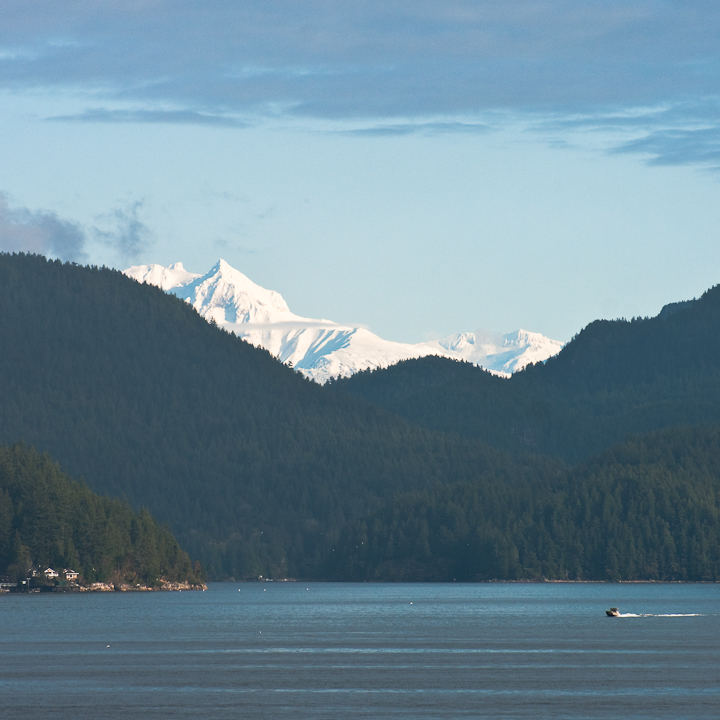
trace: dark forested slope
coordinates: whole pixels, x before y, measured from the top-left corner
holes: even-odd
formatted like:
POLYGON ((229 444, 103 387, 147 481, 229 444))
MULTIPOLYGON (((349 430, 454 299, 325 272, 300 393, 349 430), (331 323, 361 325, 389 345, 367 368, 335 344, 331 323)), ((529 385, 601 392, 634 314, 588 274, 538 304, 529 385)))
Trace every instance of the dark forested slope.
POLYGON ((392 580, 461 581, 534 578, 614 580, 720 580, 720 426, 667 430, 629 440, 564 473, 527 480, 511 486, 485 483, 462 483, 398 496, 380 511, 349 524, 328 563, 328 575, 355 580, 392 580))
POLYGON ((720 285, 706 292, 699 300, 669 306, 655 318, 594 322, 584 329, 557 356, 502 381, 470 365, 432 357, 408 361, 387 369, 364 373, 335 383, 332 389, 364 398, 434 430, 453 431, 517 452, 529 451, 556 455, 574 463, 631 435, 667 427, 720 421, 720 285))
MULTIPOLYGON (((73 476, 84 477, 93 490, 122 497, 168 523, 186 550, 203 562, 211 577, 296 576, 348 579, 431 580, 540 577, 718 579, 718 465, 720 433, 716 428, 678 429, 630 440, 570 470, 562 461, 531 454, 539 451, 575 462, 636 433, 667 426, 720 421, 720 291, 714 289, 694 303, 677 306, 650 320, 592 323, 556 358, 504 381, 466 364, 429 357, 320 388, 259 350, 207 323, 190 306, 156 288, 138 284, 115 271, 50 262, 38 256, 0 255, 0 443, 23 441, 52 454, 73 476)), ((6 563, 17 566, 22 544, 40 561, 71 563, 72 547, 55 545, 32 535, 0 539, 6 563)), ((94 550, 71 536, 80 563, 94 550)), ((13 498, 11 512, 15 530, 26 512, 13 498)), ((100 527, 112 511, 90 511, 100 527)), ((46 483, 34 497, 59 495, 46 483)), ((9 494, 0 497, 0 513, 7 512, 9 494)))
POLYGON ((14 581, 24 579, 31 566, 75 569, 88 582, 114 580, 151 583, 163 578, 170 581, 200 581, 188 557, 167 528, 159 526, 146 510, 136 515, 127 503, 94 494, 85 484, 70 480, 49 457, 23 445, 0 447, 0 575, 7 575, 14 581))
POLYGON ((126 498, 136 507, 146 506, 163 522, 168 522, 185 549, 202 562, 212 576, 311 575, 346 520, 370 511, 396 493, 481 476, 513 479, 513 466, 504 455, 475 441, 431 433, 359 400, 329 393, 276 361, 268 354, 208 324, 190 306, 154 287, 138 284, 115 271, 52 262, 38 256, 0 255, 0 427, 0 442, 24 441, 52 454, 70 474, 83 477, 93 490, 126 498))

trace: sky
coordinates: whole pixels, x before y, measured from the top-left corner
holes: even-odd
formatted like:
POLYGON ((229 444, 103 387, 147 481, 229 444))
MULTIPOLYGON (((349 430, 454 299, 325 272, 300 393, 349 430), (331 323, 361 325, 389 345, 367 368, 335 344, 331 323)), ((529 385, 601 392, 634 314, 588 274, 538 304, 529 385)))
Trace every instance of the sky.
POLYGON ((132 0, 3 1, 0 49, 0 250, 34 252, 66 260, 123 269, 134 264, 182 262, 189 271, 205 272, 221 257, 260 285, 279 291, 296 314, 364 325, 387 339, 414 343, 462 331, 508 332, 521 328, 566 341, 594 319, 656 315, 664 304, 697 296, 720 281, 720 6, 715 2, 552 0, 370 0, 358 3, 283 0, 197 1, 132 0))

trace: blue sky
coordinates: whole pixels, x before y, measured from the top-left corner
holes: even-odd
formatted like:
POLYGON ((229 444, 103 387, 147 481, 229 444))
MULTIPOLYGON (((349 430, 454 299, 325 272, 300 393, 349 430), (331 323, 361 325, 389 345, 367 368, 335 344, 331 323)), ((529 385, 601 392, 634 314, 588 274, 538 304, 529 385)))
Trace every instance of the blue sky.
POLYGON ((521 327, 566 340, 594 318, 654 315, 664 303, 692 297, 720 281, 720 7, 710 2, 481 1, 477 2, 170 2, 5 2, 0 32, 0 247, 121 268, 137 263, 182 261, 190 270, 205 271, 221 256, 260 284, 282 292, 295 313, 364 324, 388 339, 418 341, 465 330, 508 331, 521 327))

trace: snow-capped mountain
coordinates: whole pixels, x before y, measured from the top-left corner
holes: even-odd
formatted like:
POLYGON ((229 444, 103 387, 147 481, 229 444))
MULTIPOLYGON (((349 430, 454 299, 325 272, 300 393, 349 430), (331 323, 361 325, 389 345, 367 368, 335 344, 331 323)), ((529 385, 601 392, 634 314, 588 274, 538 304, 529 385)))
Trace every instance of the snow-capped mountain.
POLYGON ((123 273, 139 282, 153 284, 187 301, 204 317, 258 347, 264 348, 284 363, 291 365, 316 382, 323 383, 332 378, 345 377, 366 369, 387 367, 402 360, 434 355, 467 360, 498 374, 508 375, 530 363, 544 360, 560 351, 562 343, 522 330, 495 338, 481 338, 472 333, 465 333, 426 343, 408 344, 384 340, 365 328, 338 324, 328 320, 306 318, 293 314, 279 293, 260 287, 221 259, 206 275, 187 272, 181 262, 165 267, 156 264, 130 267, 123 273))
POLYGON ((520 329, 500 336, 485 336, 468 333, 455 334, 431 343, 459 358, 483 367, 490 371, 508 375, 520 370, 530 364, 544 361, 560 352, 563 346, 562 342, 550 339, 540 334, 520 329))

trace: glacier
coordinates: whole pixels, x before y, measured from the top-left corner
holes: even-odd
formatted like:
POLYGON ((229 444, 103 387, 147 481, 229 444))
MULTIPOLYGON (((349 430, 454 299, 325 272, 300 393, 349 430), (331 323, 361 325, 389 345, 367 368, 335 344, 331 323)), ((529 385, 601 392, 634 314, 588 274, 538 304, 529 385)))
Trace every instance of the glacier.
POLYGON ((166 267, 156 264, 132 266, 124 271, 125 275, 141 283, 152 284, 188 302, 201 316, 257 347, 264 348, 278 359, 314 381, 322 384, 332 379, 350 376, 363 370, 387 367, 403 360, 436 355, 470 362, 495 374, 507 377, 532 363, 545 361, 560 351, 564 343, 522 329, 504 335, 492 336, 466 332, 423 343, 409 344, 385 340, 363 327, 339 324, 329 320, 306 318, 293 314, 279 292, 263 288, 221 259, 205 275, 190 272, 179 262, 166 267))

